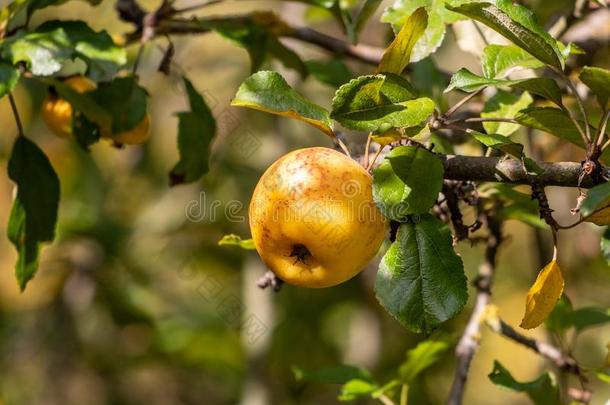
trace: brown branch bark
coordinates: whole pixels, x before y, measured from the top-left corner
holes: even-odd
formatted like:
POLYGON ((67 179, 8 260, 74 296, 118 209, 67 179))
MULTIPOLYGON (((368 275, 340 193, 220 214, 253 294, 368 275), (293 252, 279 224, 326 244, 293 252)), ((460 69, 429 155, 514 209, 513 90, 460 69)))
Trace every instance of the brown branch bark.
POLYGON ((483 261, 479 268, 478 276, 475 282, 475 285, 477 290, 476 301, 468 323, 456 347, 455 353, 457 358, 457 366, 447 405, 458 405, 462 404, 468 374, 472 360, 479 346, 481 324, 482 324, 485 312, 491 300, 491 286, 493 279, 498 248, 502 240, 501 229, 501 224, 486 214, 482 214, 482 219, 488 227, 490 233, 487 240, 487 244, 483 261))
MULTIPOLYGON (((443 162, 445 170, 445 179, 451 180, 500 182, 518 184, 531 184, 532 178, 525 170, 522 163, 517 160, 498 157, 485 157, 450 155, 438 155, 443 162)), ((544 171, 536 176, 536 182, 543 186, 577 187, 582 165, 576 162, 537 162, 544 171)), ((589 188, 594 185, 592 180, 587 176, 582 180, 581 187, 589 188)))
POLYGON ((305 42, 312 44, 338 55, 344 55, 371 65, 378 65, 384 52, 382 48, 361 44, 355 45, 317 31, 307 27, 296 27, 286 36, 305 42))
POLYGON ((516 342, 529 348, 543 357, 555 364, 560 370, 579 376, 581 375, 581 371, 576 361, 571 357, 556 347, 548 343, 536 340, 523 335, 518 332, 505 322, 500 320, 501 321, 494 323, 492 322, 488 324, 495 332, 504 336, 516 342))

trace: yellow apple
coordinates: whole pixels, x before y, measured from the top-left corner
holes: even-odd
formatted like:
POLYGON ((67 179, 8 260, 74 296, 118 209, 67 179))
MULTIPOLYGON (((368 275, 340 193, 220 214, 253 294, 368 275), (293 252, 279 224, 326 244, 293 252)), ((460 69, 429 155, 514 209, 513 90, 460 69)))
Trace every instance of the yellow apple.
MULTIPOLYGON (((49 94, 43 103, 42 110, 42 118, 53 133, 63 138, 69 138, 72 134, 72 129, 73 111, 70 103, 54 94, 49 94)), ((150 136, 150 117, 147 113, 145 117, 138 125, 131 129, 120 133, 114 134, 106 129, 102 128, 101 133, 102 138, 109 139, 119 144, 126 144, 131 145, 144 143, 150 136)), ((78 92, 82 93, 96 89, 96 84, 83 76, 75 76, 65 80, 65 84, 71 87, 78 92)))
POLYGON ((125 144, 129 145, 142 144, 150 138, 150 119, 149 114, 146 114, 145 118, 137 125, 133 128, 129 130, 116 134, 112 134, 111 132, 102 130, 101 136, 104 138, 109 139, 119 144, 125 144))
MULTIPOLYGON (((72 123, 73 113, 71 104, 67 101, 59 97, 55 94, 49 94, 44 101, 42 107, 42 118, 53 133, 63 138, 69 138, 72 134, 72 123)), ((78 92, 83 93, 95 89, 95 83, 82 76, 75 76, 64 80, 66 84, 78 92)))
POLYGON ((291 152, 276 161, 267 169, 256 186, 249 209, 249 221, 253 240, 257 251, 265 263, 279 278, 288 283, 301 286, 318 288, 336 285, 354 277, 375 256, 386 234, 385 219, 376 206, 372 198, 372 177, 357 162, 338 152, 328 148, 314 147, 291 152))

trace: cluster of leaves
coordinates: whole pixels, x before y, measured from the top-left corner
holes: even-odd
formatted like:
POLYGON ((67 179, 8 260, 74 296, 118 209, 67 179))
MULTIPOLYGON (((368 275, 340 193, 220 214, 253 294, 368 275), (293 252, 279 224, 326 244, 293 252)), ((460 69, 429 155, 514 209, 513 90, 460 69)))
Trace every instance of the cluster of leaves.
MULTIPOLYGON (((9 95, 21 78, 35 81, 52 89, 53 93, 69 102, 73 110, 72 131, 76 140, 85 150, 98 141, 101 133, 118 134, 131 130, 146 118, 149 94, 139 85, 137 76, 124 71, 127 63, 127 53, 125 48, 116 44, 106 31, 95 31, 82 21, 47 21, 32 29, 27 27, 30 17, 36 10, 63 2, 53 1, 16 0, 5 7, 0 14, 1 39, 0 44, 0 98, 9 95), (79 73, 96 83, 95 89, 82 93, 63 82, 64 71, 72 66, 75 59, 83 63, 85 70, 79 73)), ((59 179, 44 152, 21 132, 15 141, 8 168, 9 176, 15 183, 17 190, 9 221, 8 236, 19 252, 15 275, 22 290, 37 271, 40 244, 54 239, 60 195, 59 179)), ((207 105, 188 79, 183 78, 191 110, 179 113, 178 142, 180 160, 170 174, 171 184, 195 181, 208 171, 209 144, 216 131, 215 122, 207 105)))
MULTIPOLYGON (((443 184, 443 165, 438 156, 418 144, 394 147, 374 173, 373 196, 380 210, 391 220, 400 223, 395 241, 382 260, 375 289, 380 303, 405 326, 414 331, 428 333, 459 312, 467 301, 467 287, 461 259, 453 251, 450 230, 428 212, 436 203, 443 184)), ((482 125, 485 132, 465 129, 472 139, 506 157, 521 160, 527 172, 535 177, 542 169, 524 154, 524 146, 509 138, 523 125, 548 132, 584 147, 579 121, 575 121, 562 99, 562 91, 556 80, 546 77, 511 80, 500 77, 509 69, 516 67, 546 67, 560 76, 566 59, 577 47, 562 45, 541 29, 530 10, 506 1, 499 1, 494 4, 479 2, 446 6, 449 13, 480 21, 512 41, 514 45, 488 45, 482 53, 483 77, 463 69, 453 75, 446 92, 457 89, 470 93, 488 87, 519 90, 521 95, 499 89, 487 102, 480 117, 490 120, 482 125), (534 96, 552 103, 557 107, 532 107, 534 96)), ((401 74, 414 55, 418 44, 429 43, 427 24, 439 15, 428 14, 431 4, 413 10, 398 1, 385 15, 401 16, 393 20, 403 23, 382 57, 376 74, 357 77, 341 85, 336 91, 330 111, 307 100, 290 87, 278 73, 269 71, 257 72, 244 81, 231 104, 256 109, 301 120, 334 137, 333 121, 350 130, 370 132, 381 145, 406 138, 413 140, 423 139, 429 132, 426 123, 437 118, 438 108, 434 100, 422 94, 401 74)), ((554 263, 542 271, 529 296, 523 326, 537 327, 549 314, 563 290, 563 281, 558 265, 554 263)), ((497 191, 505 201, 506 211, 499 214, 509 218, 526 218, 531 223, 541 225, 541 221, 530 219, 536 207, 524 202, 522 194, 506 187, 497 191)), ((605 79, 609 72, 596 68, 584 68, 580 77, 600 99, 604 113, 607 107, 605 79)), ((589 203, 585 201, 585 213, 589 203)))
MULTIPOLYGON (((384 13, 383 21, 393 23, 396 36, 385 52, 375 74, 356 77, 338 86, 330 111, 307 100, 293 89, 278 73, 270 71, 257 72, 244 81, 233 100, 233 104, 301 120, 334 138, 336 124, 353 131, 367 132, 383 147, 391 143, 393 147, 373 173, 373 197, 382 214, 399 225, 395 238, 381 261, 375 286, 377 298, 384 308, 409 330, 428 334, 461 311, 467 300, 467 282, 461 258, 454 252, 450 228, 430 213, 443 187, 444 167, 439 155, 425 148, 420 142, 436 129, 433 124, 444 125, 447 117, 440 113, 441 107, 430 92, 420 92, 401 74, 408 63, 425 58, 437 48, 442 40, 446 24, 465 18, 478 21, 511 41, 510 45, 488 44, 481 55, 482 77, 463 68, 453 75, 445 92, 457 90, 472 94, 486 87, 496 87, 495 95, 488 99, 481 114, 483 131, 463 129, 471 139, 498 156, 520 161, 533 180, 544 170, 525 154, 524 146, 510 138, 522 126, 545 132, 584 148, 606 136, 604 121, 598 129, 590 125, 587 119, 577 120, 564 102, 564 66, 569 56, 581 52, 574 44, 565 45, 553 38, 539 26, 534 15, 526 8, 508 1, 437 4, 433 1, 409 2, 399 0, 384 13), (513 80, 505 77, 514 68, 544 69, 548 76, 513 80), (406 145, 396 146, 404 139, 410 140, 406 145)), ((522 328, 533 328, 542 324, 552 311, 563 292, 564 280, 555 258, 540 273, 528 294, 522 328)), ((527 195, 506 184, 481 186, 482 205, 499 201, 500 208, 495 214, 500 220, 517 219, 538 227, 548 226, 540 219, 538 204, 527 195)), ((497 362, 489 377, 496 384, 527 394, 537 404, 558 403, 559 391, 552 375, 546 372, 534 381, 523 383, 517 381, 497 362)), ((340 399, 349 400, 370 396, 377 398, 385 393, 388 386, 379 384, 361 370, 340 369, 341 378, 329 377, 344 385, 340 399)), ((610 71, 586 66, 580 73, 580 79, 598 99, 602 114, 607 120, 610 71)), ((582 205, 581 212, 584 218, 598 214, 598 222, 606 224, 610 205, 610 189, 606 183, 593 189, 582 205)), ((298 377, 318 381, 322 375, 301 372, 298 377)), ((601 243, 609 257, 610 236, 601 243)), ((554 314, 554 318, 568 319, 573 316, 554 314)))
POLYGON ((402 403, 408 403, 419 404, 428 402, 425 393, 421 388, 421 379, 427 370, 444 359, 451 348, 453 343, 449 337, 439 335, 422 342, 406 353, 406 358, 396 371, 396 377, 384 383, 378 382, 372 375, 370 371, 362 368, 346 365, 314 371, 307 371, 294 366, 293 371, 298 381, 340 385, 340 393, 338 397, 339 401, 350 401, 368 398, 378 399, 386 396, 394 397, 399 390, 402 403))

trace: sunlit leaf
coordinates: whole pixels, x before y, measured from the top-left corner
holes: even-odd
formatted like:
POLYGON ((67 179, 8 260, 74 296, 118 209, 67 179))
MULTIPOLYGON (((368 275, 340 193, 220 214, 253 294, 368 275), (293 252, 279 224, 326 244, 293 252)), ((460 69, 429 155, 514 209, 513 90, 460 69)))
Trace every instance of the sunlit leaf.
POLYGON ((610 99, 610 71, 597 67, 591 67, 585 66, 579 76, 580 80, 588 86, 597 97, 598 100, 603 109, 609 108, 608 103, 610 99))
POLYGON ((476 140, 480 142, 486 146, 495 149, 520 159, 523 155, 524 146, 511 140, 511 139, 503 135, 497 134, 487 134, 474 131, 469 132, 476 140))
MULTIPOLYGON (((486 102, 483 110, 480 115, 484 118, 494 118, 511 119, 515 117, 519 111, 529 106, 534 101, 528 92, 524 92, 519 96, 502 91, 499 91, 486 102)), ((520 125, 516 123, 493 121, 483 122, 483 127, 488 134, 496 134, 504 136, 509 136, 519 129, 520 125)), ((518 157, 522 156, 520 152, 518 157)))
POLYGON ((385 51, 378 67, 378 72, 386 72, 390 73, 401 74, 405 67, 410 62, 412 49, 423 33, 427 25, 428 17, 425 8, 421 7, 411 14, 392 42, 385 51))
POLYGON ((385 216, 391 219, 399 221, 404 220, 406 215, 425 213, 430 209, 436 200, 442 187, 444 168, 439 158, 424 148, 413 146, 399 146, 391 151, 379 167, 373 171, 373 197, 377 205, 385 216))
POLYGON ((408 18, 419 8, 425 7, 428 17, 428 23, 423 35, 414 46, 411 57, 411 62, 416 62, 425 58, 435 51, 441 44, 445 36, 446 29, 446 25, 463 18, 461 15, 452 12, 446 9, 444 0, 395 0, 394 4, 386 9, 380 21, 392 24, 395 33, 399 32, 408 18))
POLYGON ((416 98, 416 92, 407 80, 394 74, 380 74, 368 76, 361 76, 340 87, 333 100, 331 116, 345 127, 358 130, 384 132, 393 127, 399 128, 412 127, 418 125, 427 119, 434 110, 434 102, 427 97, 416 98))
POLYGON ((449 340, 435 339, 430 339, 419 343, 415 348, 413 348, 407 352, 407 360, 399 367, 399 375, 402 382, 409 385, 425 370, 444 358, 451 347, 449 340))
POLYGON ((515 67, 530 68, 538 68, 544 66, 544 64, 528 53, 515 45, 500 45, 492 44, 485 47, 481 59, 482 70, 486 78, 496 78, 505 74, 510 69, 515 67))
POLYGON ((0 61, 0 98, 4 97, 8 93, 15 87, 19 79, 20 75, 19 70, 8 64, 0 61))
POLYGON ((334 136, 328 111, 306 99, 289 86, 285 80, 280 74, 270 71, 261 71, 252 75, 242 83, 231 103, 234 106, 246 107, 303 121, 315 127, 330 136, 334 136))
POLYGON ((255 246, 252 239, 243 239, 239 236, 234 234, 227 234, 229 235, 224 235, 220 241, 218 241, 218 246, 237 246, 245 250, 254 250, 255 246))
POLYGON ((548 99, 561 107, 562 103, 562 96, 561 91, 556 82, 549 78, 535 78, 515 80, 492 79, 476 75, 467 69, 462 68, 452 76, 450 83, 444 92, 448 92, 454 89, 459 89, 466 92, 472 92, 486 86, 505 87, 509 87, 518 89, 532 93, 548 99))
POLYGON ((580 210, 581 215, 586 218, 586 221, 594 223, 601 226, 610 224, 610 182, 606 182, 598 185, 588 190, 587 195, 581 205, 580 210))
POLYGON ((549 264, 542 269, 538 275, 536 280, 528 292, 526 300, 525 313, 521 322, 520 327, 527 329, 531 329, 536 327, 543 323, 550 314, 561 296, 564 286, 564 280, 556 260, 552 260, 549 264))
POLYGON ((563 60, 556 42, 538 23, 533 13, 525 7, 507 0, 498 0, 493 4, 486 2, 471 2, 455 7, 447 5, 448 9, 474 19, 488 26, 504 36, 518 46, 541 61, 558 69, 563 69, 563 60))
POLYGON ((351 401, 370 396, 372 394, 379 388, 377 384, 367 381, 358 379, 354 379, 349 381, 342 386, 341 392, 338 398, 341 401, 351 401))

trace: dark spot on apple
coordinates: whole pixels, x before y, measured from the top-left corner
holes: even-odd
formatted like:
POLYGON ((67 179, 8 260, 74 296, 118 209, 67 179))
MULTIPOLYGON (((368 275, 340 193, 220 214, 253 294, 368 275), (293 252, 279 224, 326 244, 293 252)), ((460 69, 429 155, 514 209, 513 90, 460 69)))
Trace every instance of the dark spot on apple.
POLYGON ((289 257, 294 257, 296 258, 294 264, 301 262, 301 263, 306 264, 305 260, 312 255, 305 245, 301 244, 294 244, 291 251, 289 255, 289 257))

